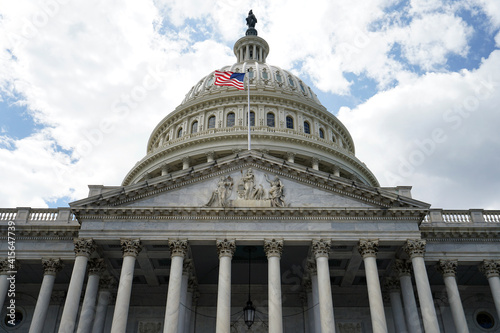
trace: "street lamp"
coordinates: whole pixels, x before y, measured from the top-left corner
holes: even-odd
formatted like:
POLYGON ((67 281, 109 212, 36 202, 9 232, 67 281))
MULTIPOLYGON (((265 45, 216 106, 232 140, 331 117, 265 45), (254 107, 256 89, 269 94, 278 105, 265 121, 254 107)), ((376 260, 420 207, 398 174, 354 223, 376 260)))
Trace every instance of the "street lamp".
POLYGON ((249 257, 248 264, 249 262, 248 275, 248 300, 246 305, 243 310, 244 312, 244 319, 246 326, 247 324, 248 329, 251 327, 254 322, 255 316, 255 308, 252 303, 251 298, 250 288, 251 276, 251 254, 252 248, 253 247, 249 246, 245 248, 249 253, 249 257))

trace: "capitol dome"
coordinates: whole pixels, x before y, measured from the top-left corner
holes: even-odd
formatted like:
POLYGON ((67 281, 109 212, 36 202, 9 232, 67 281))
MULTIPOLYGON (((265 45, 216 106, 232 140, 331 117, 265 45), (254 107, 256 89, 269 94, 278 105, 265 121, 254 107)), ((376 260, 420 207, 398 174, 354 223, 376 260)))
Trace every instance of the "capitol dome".
MULTIPOLYGON (((245 72, 250 78, 251 150, 306 168, 321 171, 370 186, 378 187, 379 183, 370 170, 355 155, 354 143, 346 127, 330 112, 321 104, 313 90, 294 74, 277 66, 269 65, 266 61, 269 51, 269 44, 254 31, 235 42, 234 49, 236 63, 217 69, 221 71, 245 72)), ((247 90, 239 90, 233 87, 223 87, 214 85, 215 77, 213 71, 193 86, 178 107, 159 122, 151 134, 147 146, 147 155, 136 164, 126 176, 123 182, 125 186, 181 170, 188 169, 248 150, 248 107, 247 90)), ((245 89, 248 81, 245 77, 245 89)))

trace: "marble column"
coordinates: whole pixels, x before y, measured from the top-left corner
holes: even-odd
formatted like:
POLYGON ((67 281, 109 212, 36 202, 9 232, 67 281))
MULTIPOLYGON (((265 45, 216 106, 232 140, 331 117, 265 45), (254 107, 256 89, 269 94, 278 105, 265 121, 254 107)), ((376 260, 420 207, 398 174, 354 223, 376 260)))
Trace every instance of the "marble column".
POLYGON ((321 333, 335 333, 335 323, 334 319, 330 277, 329 266, 328 261, 331 244, 330 240, 319 239, 321 240, 313 240, 312 245, 312 251, 316 260, 316 264, 318 284, 319 301, 321 328, 321 333))
POLYGON ((216 243, 219 259, 218 295, 217 302, 216 331, 216 333, 229 333, 230 331, 231 292, 231 261, 236 247, 235 240, 223 239, 225 240, 217 240, 216 243))
POLYGON ((446 288, 448 299, 451 309, 456 331, 458 333, 468 333, 469 331, 457 284, 456 279, 456 272, 458 264, 458 260, 440 260, 437 267, 443 276, 446 288))
MULTIPOLYGON (((309 276, 304 277, 303 282, 303 288, 306 293, 307 297, 307 304, 306 311, 307 309, 308 327, 308 331, 312 333, 316 332, 316 328, 315 327, 316 321, 314 309, 316 308, 315 305, 316 304, 313 299, 312 280, 310 273, 308 269, 309 275, 309 276)), ((318 317, 317 319, 319 324, 319 311, 318 313, 318 317)))
POLYGON ((93 321, 95 312, 96 301, 99 284, 100 276, 105 270, 105 266, 104 259, 95 258, 89 260, 88 265, 88 274, 87 285, 83 303, 80 315, 79 324, 78 323, 77 333, 90 333, 92 328, 93 321))
POLYGON ((373 333, 387 333, 387 326, 382 295, 378 273, 378 270, 376 261, 376 257, 378 250, 378 240, 367 240, 361 239, 358 244, 358 248, 359 252, 363 258, 364 262, 368 293, 372 326, 373 333))
POLYGON ((184 318, 184 322, 185 332, 191 332, 191 316, 193 312, 193 303, 194 293, 196 292, 197 286, 197 282, 195 277, 194 276, 190 276, 188 282, 187 294, 186 301, 186 312, 184 318))
POLYGON ((319 297, 318 280, 316 262, 315 260, 308 260, 306 264, 311 280, 312 304, 313 308, 312 313, 313 327, 312 331, 317 333, 321 333, 321 321, 319 301, 319 297))
POLYGON ((132 284, 136 259, 137 256, 142 249, 141 243, 139 239, 121 239, 121 245, 123 257, 123 261, 120 276, 111 329, 111 333, 121 333, 126 332, 132 284))
POLYGON ((425 247, 426 243, 425 240, 419 239, 408 239, 405 245, 405 250, 411 259, 419 298, 424 327, 426 333, 436 333, 440 332, 438 321, 427 273, 424 259, 425 247))
POLYGON ((66 298, 58 333, 73 333, 75 326, 75 322, 77 317, 81 294, 86 272, 87 263, 91 254, 95 251, 96 247, 95 242, 91 239, 78 238, 74 240, 74 249, 76 256, 66 298))
POLYGON ((44 324, 48 310, 49 306, 56 274, 64 267, 60 259, 42 259, 42 265, 44 270, 44 274, 41 287, 37 300, 32 320, 29 331, 29 333, 39 333, 43 331, 44 324))
POLYGON ((484 273, 488 280, 493 298, 497 313, 498 318, 500 318, 500 260, 484 260, 480 266, 480 270, 484 273))
POLYGON ((395 262, 395 269, 398 275, 400 282, 404 306, 405 315, 407 326, 409 333, 422 333, 422 330, 417 308, 416 303, 415 296, 413 288, 411 276, 412 270, 412 265, 410 261, 406 260, 401 260, 397 259, 395 262))
POLYGON ((8 289, 9 285, 9 281, 7 279, 9 275, 8 272, 11 271, 9 263, 7 259, 3 259, 1 260, 0 261, 0 309, 3 309, 3 304, 4 304, 8 289))
POLYGON ((401 299, 400 288, 400 283, 398 279, 394 278, 387 278, 385 284, 386 288, 389 293, 390 300, 394 321, 395 331, 399 333, 408 333, 406 325, 404 312, 402 303, 401 299))
POLYGON ((268 300, 269 322, 269 331, 272 332, 279 333, 283 332, 282 301, 281 286, 280 260, 283 247, 283 240, 271 239, 264 241, 264 249, 268 259, 268 300))
POLYGON ((92 333, 103 333, 105 324, 108 306, 111 298, 111 294, 112 290, 116 288, 116 283, 115 279, 110 276, 102 276, 99 281, 99 290, 97 303, 93 325, 92 329, 92 333))
POLYGON ((178 333, 181 295, 182 278, 184 257, 186 256, 188 249, 188 244, 187 240, 172 239, 168 241, 171 255, 171 262, 169 280, 167 295, 167 299, 164 324, 164 333, 178 333))
POLYGON ((183 268, 181 282, 180 295, 179 318, 178 324, 178 328, 177 333, 185 333, 185 325, 186 313, 190 310, 187 310, 188 288, 189 277, 191 270, 192 263, 191 259, 185 259, 183 263, 183 268))
POLYGON ((287 161, 291 163, 294 163, 294 160, 296 153, 292 152, 288 152, 286 153, 287 155, 287 161))

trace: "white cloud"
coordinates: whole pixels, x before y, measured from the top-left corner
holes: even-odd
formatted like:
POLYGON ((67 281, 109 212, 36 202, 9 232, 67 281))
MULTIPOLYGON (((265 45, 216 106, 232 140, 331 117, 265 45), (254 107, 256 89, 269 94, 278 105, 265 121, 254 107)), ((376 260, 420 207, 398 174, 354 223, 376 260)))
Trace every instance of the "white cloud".
MULTIPOLYGON (((0 190, 0 206, 45 206, 47 201, 66 196, 77 199, 87 196, 87 184, 119 185, 127 172, 144 154, 149 134, 156 124, 179 104, 191 87, 212 70, 235 62, 231 46, 245 31, 244 19, 250 8, 247 1, 223 0, 212 2, 198 0, 174 1, 115 1, 55 2, 29 1, 13 1, 0 9, 0 97, 21 96, 17 104, 24 104, 43 130, 19 141, 2 135, 0 142, 6 149, 0 149, 0 164, 4 186, 0 190), (61 148, 72 152, 67 155, 61 148)), ((443 121, 443 114, 457 102, 462 103, 498 66, 498 55, 492 54, 476 72, 449 73, 446 66, 450 55, 467 57, 471 51, 468 43, 473 28, 458 16, 457 10, 474 6, 486 12, 493 32, 500 24, 498 1, 477 0, 474 5, 462 2, 413 1, 400 11, 389 9, 400 2, 389 0, 343 2, 323 0, 313 2, 276 0, 271 2, 257 1, 251 5, 259 21, 257 29, 270 45, 269 63, 291 70, 311 79, 317 88, 330 93, 348 95, 353 85, 344 75, 351 73, 373 79, 380 89, 373 98, 349 112, 344 108, 339 115, 353 134, 360 158, 367 162, 384 185, 392 185, 385 178, 385 172, 390 171, 397 175, 400 157, 405 158, 437 127, 446 128, 447 141, 436 146, 435 151, 402 182, 423 186, 414 190, 418 199, 444 205, 465 207, 472 196, 456 195, 462 191, 481 191, 476 206, 494 206, 492 166, 496 162, 498 137, 493 128, 498 121, 493 110, 498 108, 496 97, 481 100, 480 110, 464 117, 456 130, 450 126, 459 120, 443 121), (413 63, 430 72, 422 76, 410 69, 413 63), (401 45, 401 60, 392 53, 394 45, 401 45), (470 161, 474 161, 474 177, 470 177, 470 161), (447 196, 437 196, 441 189, 447 196)))
POLYGON ((382 185, 391 186, 405 184, 414 186, 414 197, 438 206, 453 207, 498 207, 499 199, 496 194, 500 181, 493 166, 500 162, 500 136, 495 124, 500 123, 500 115, 497 110, 500 105, 500 77, 495 69, 500 65, 500 51, 495 51, 476 71, 457 73, 431 73, 411 82, 378 94, 353 110, 341 109, 338 117, 349 128, 357 146, 357 156, 366 163, 377 176, 382 185))

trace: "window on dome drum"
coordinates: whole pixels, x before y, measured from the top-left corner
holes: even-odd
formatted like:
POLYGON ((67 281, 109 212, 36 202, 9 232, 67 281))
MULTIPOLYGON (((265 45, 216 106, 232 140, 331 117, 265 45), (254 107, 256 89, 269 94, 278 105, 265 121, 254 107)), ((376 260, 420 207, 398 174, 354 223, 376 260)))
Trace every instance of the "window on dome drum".
POLYGON ((192 124, 191 131, 191 133, 196 133, 198 129, 198 121, 194 121, 192 124))
POLYGON ((177 136, 179 138, 181 138, 183 134, 183 130, 181 127, 178 131, 177 136))
POLYGON ((303 93, 306 93, 305 89, 301 81, 300 83, 300 87, 303 93))
POLYGON ((266 80, 269 78, 268 75, 267 71, 265 70, 263 70, 262 73, 262 78, 266 80))
MULTIPOLYGON (((249 126, 255 126, 255 114, 252 110, 250 113, 250 123, 251 125, 249 126)), ((247 126, 248 122, 248 113, 246 113, 245 119, 245 123, 247 126)))
POLYGON ((208 120, 208 128, 215 128, 216 122, 216 117, 214 116, 210 116, 208 120))
POLYGON ((320 138, 324 139, 325 137, 323 129, 319 129, 319 134, 320 138))
POLYGON ((312 133, 310 131, 310 125, 306 120, 304 123, 304 133, 308 134, 312 133))
POLYGON ((275 127, 275 115, 272 113, 267 113, 267 126, 270 127, 275 127))
POLYGON ((276 72, 275 75, 276 81, 280 83, 284 82, 283 81, 282 77, 279 72, 276 72))
POLYGON ((292 117, 291 116, 287 116, 286 119, 286 128, 291 129, 295 128, 294 127, 294 121, 292 117))
POLYGON ((233 127, 235 124, 235 115, 232 111, 231 113, 227 114, 227 125, 225 126, 229 127, 233 127))
POLYGON ((206 85, 206 87, 210 87, 214 82, 214 76, 209 76, 211 77, 207 80, 206 85))
POLYGON ((252 79, 254 78, 254 73, 252 68, 249 68, 248 71, 249 78, 252 79))
POLYGON ((291 76, 289 76, 288 79, 290 86, 294 87, 295 85, 295 84, 291 76))
POLYGON ((335 136, 336 135, 332 134, 332 142, 336 142, 335 136))

